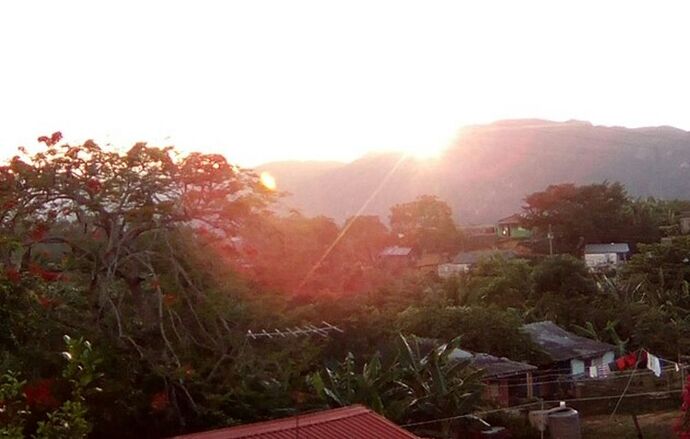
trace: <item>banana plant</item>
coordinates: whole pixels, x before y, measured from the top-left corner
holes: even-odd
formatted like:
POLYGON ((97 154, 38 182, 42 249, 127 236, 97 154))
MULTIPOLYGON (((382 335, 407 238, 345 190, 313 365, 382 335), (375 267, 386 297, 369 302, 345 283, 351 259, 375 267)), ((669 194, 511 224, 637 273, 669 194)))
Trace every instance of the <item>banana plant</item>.
POLYGON ((458 415, 471 411, 479 401, 482 386, 481 381, 481 372, 471 367, 468 360, 459 360, 451 358, 452 352, 459 347, 460 337, 456 338, 447 343, 435 346, 426 354, 420 354, 419 343, 415 337, 411 340, 401 335, 401 361, 404 387, 411 398, 408 408, 408 417, 416 420, 458 415))
POLYGON ((364 404, 396 422, 412 422, 467 413, 474 409, 480 399, 481 381, 481 373, 470 367, 467 361, 461 361, 451 358, 451 353, 459 346, 459 338, 449 343, 433 346, 430 351, 422 354, 418 338, 410 338, 400 335, 400 351, 387 368, 383 366, 379 355, 376 354, 359 368, 353 354, 348 354, 344 361, 331 368, 310 375, 307 379, 308 383, 322 400, 333 406, 344 406, 356 403, 364 404))

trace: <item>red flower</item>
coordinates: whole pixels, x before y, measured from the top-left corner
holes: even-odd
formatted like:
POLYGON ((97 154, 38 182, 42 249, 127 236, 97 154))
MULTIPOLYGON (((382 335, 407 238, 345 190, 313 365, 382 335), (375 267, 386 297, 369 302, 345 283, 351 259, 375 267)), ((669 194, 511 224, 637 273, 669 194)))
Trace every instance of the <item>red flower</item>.
POLYGON ((100 192, 102 187, 101 183, 97 180, 95 179, 89 179, 86 183, 86 189, 89 193, 94 194, 100 192))
POLYGON ((165 410, 168 406, 170 401, 167 392, 161 391, 152 395, 150 403, 151 408, 155 411, 159 412, 165 410))
POLYGON ((11 283, 16 284, 20 283, 21 281, 21 275, 17 269, 13 267, 8 267, 6 268, 5 269, 5 274, 7 278, 11 283))
POLYGON ((37 224, 34 228, 30 233, 30 236, 33 241, 41 241, 45 236, 47 232, 48 228, 45 224, 37 224))
POLYGON ((177 296, 173 294, 166 294, 164 295, 163 296, 163 301, 166 306, 171 306, 176 303, 177 299, 177 296))
POLYGON ((53 282, 59 280, 61 277, 61 273, 52 271, 42 270, 39 275, 44 281, 49 282, 53 282))
POLYGON ((29 406, 34 408, 55 409, 59 404, 52 392, 54 381, 51 379, 41 379, 25 384, 24 393, 29 406))

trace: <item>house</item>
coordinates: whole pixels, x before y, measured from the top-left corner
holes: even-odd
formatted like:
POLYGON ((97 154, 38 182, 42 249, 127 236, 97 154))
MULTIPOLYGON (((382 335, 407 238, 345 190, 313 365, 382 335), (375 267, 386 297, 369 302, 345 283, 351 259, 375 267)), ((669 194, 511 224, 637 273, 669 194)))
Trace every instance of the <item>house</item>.
POLYGON ((585 264, 591 269, 595 269, 612 268, 626 260, 630 250, 628 243, 611 243, 609 244, 588 244, 585 246, 584 255, 585 264))
MULTIPOLYGON (((518 403, 525 399, 530 399, 533 395, 533 385, 532 372, 538 370, 536 366, 529 364, 511 360, 504 357, 498 357, 484 353, 476 353, 455 347, 449 354, 448 358, 452 361, 466 361, 471 366, 483 372, 481 380, 485 385, 483 392, 484 400, 493 402, 500 406, 505 407, 518 403)), ((441 341, 428 338, 418 338, 420 352, 424 355, 433 349, 441 341)))
POLYGON ((495 256, 502 257, 506 259, 511 259, 515 257, 515 253, 511 251, 497 250, 478 250, 458 253, 449 263, 442 264, 438 266, 438 275, 443 278, 448 278, 458 274, 467 272, 474 266, 484 259, 488 259, 495 256))
POLYGON ((459 228, 460 232, 463 237, 463 247, 467 250, 474 250, 492 248, 496 245, 499 240, 496 225, 493 224, 489 225, 466 225, 459 228))
POLYGON ((523 325, 521 330, 527 334, 535 345, 545 354, 548 359, 542 366, 552 369, 568 370, 570 376, 583 376, 588 367, 606 365, 613 361, 615 356, 615 346, 573 334, 561 328, 550 321, 544 321, 523 325))
POLYGON ((499 220, 496 227, 497 233, 500 238, 521 239, 526 239, 531 238, 532 234, 530 230, 521 226, 522 218, 519 214, 515 214, 499 220))
POLYGON ((439 266, 447 261, 447 259, 444 255, 436 253, 427 253, 418 258, 416 262, 416 267, 420 272, 424 273, 437 272, 439 266))
POLYGON ((469 360, 470 364, 483 372, 482 380, 485 385, 483 392, 484 400, 493 402, 502 407, 506 407, 516 404, 522 400, 533 398, 533 381, 532 372, 537 370, 536 366, 526 363, 516 361, 503 357, 497 357, 484 353, 473 353, 459 349, 454 349, 448 357, 458 360, 469 360))
POLYGON ((239 439, 243 438, 260 439, 278 439, 289 438, 312 439, 330 438, 335 439, 377 439, 381 438, 400 439, 420 439, 419 437, 405 430, 365 407, 360 405, 351 406, 274 420, 186 435, 175 437, 179 439, 239 439))
POLYGON ((417 258, 416 252, 412 247, 392 246, 384 248, 379 254, 379 263, 387 269, 398 270, 413 267, 417 258))
POLYGON ((690 212, 682 212, 679 219, 680 230, 681 234, 690 234, 690 212))

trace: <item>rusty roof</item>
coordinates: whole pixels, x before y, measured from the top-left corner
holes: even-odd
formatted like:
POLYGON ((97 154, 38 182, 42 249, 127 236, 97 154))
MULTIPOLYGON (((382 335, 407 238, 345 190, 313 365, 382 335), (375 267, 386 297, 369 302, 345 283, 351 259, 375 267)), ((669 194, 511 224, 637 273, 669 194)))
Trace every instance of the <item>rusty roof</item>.
POLYGON ((360 405, 351 406, 298 416, 198 433, 175 437, 179 439, 293 439, 297 437, 301 439, 377 439, 381 438, 400 439, 419 439, 419 437, 405 430, 365 407, 360 405))

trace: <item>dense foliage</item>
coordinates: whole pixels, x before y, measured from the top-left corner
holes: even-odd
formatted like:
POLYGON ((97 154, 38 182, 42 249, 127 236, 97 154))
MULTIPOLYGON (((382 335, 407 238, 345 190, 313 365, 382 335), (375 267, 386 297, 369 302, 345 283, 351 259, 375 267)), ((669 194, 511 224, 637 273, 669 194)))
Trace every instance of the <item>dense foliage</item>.
MULTIPOLYGON (((261 185, 257 176, 215 155, 193 154, 181 158, 171 149, 136 145, 125 153, 106 151, 91 141, 79 146, 61 145, 58 134, 40 139, 47 145, 39 155, 19 155, 0 168, 0 370, 9 372, 0 376, 0 437, 77 437, 157 437, 272 418, 330 406, 363 403, 399 422, 415 422, 466 413, 491 403, 481 400, 481 375, 467 363, 448 360, 454 347, 537 363, 541 355, 519 328, 523 323, 549 319, 566 328, 619 346, 621 350, 645 347, 673 359, 690 349, 690 240, 678 235, 677 214, 684 203, 629 199, 620 185, 564 186, 529 196, 526 220, 541 230, 548 221, 567 255, 521 259, 487 258, 469 271, 445 280, 410 263, 391 271, 378 256, 386 245, 410 245, 421 253, 452 254, 464 248, 447 203, 430 195, 391 208, 391 230, 376 216, 357 216, 340 225, 328 218, 273 212, 271 203, 279 195, 261 185), (624 270, 596 274, 586 268, 576 250, 581 240, 617 238, 643 243, 624 270), (317 324, 325 319, 345 332, 287 339, 250 339, 246 331, 317 324), (414 334, 433 344, 426 350, 414 334), (652 244, 661 234, 675 237, 652 244)), ((437 434, 450 427, 440 422, 437 434)))

